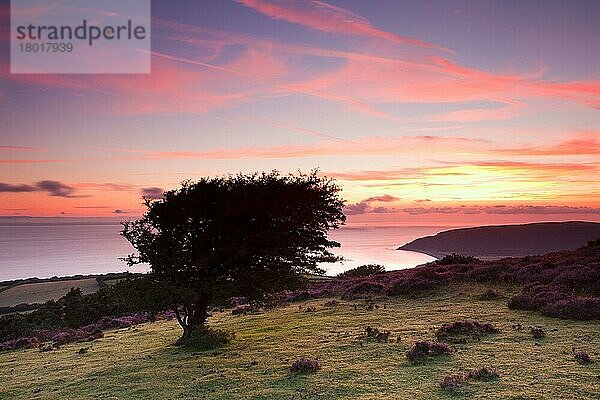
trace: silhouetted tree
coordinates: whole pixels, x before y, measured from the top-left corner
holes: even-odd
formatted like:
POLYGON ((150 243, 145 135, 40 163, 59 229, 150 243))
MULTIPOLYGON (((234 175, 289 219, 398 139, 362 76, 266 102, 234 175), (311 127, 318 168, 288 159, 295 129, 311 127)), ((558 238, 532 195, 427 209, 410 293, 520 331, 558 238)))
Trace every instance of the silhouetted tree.
POLYGON ((124 223, 123 234, 139 253, 127 257, 128 264, 149 263, 154 280, 161 285, 161 295, 167 298, 183 330, 183 341, 205 326, 208 306, 234 295, 258 299, 267 293, 285 288, 305 273, 324 273, 316 264, 320 262, 333 262, 339 259, 328 250, 340 244, 327 239, 328 230, 337 228, 344 223, 343 202, 339 195, 340 189, 332 179, 319 177, 315 170, 311 174, 282 175, 275 171, 269 173, 230 176, 223 178, 204 178, 196 182, 187 181, 178 189, 165 192, 162 199, 145 199, 146 212, 140 220, 124 223))

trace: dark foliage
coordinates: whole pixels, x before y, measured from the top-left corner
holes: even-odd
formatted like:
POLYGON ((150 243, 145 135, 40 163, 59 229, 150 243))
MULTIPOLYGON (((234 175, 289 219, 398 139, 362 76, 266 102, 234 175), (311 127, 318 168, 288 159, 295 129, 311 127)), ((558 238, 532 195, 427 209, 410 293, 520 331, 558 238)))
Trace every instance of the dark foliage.
POLYGON ((463 373, 455 373, 453 374, 446 375, 440 383, 440 386, 442 389, 454 392, 459 390, 462 385, 467 381, 467 376, 463 373))
POLYGON ((409 361, 414 364, 420 363, 429 357, 452 354, 454 352, 452 348, 445 343, 432 341, 418 341, 407 351, 406 356, 409 361))
POLYGON ((587 352, 583 351, 578 351, 574 352, 574 357, 577 362, 583 365, 592 363, 593 362, 591 358, 587 352))
POLYGON ((457 391, 469 380, 486 381, 492 381, 500 378, 500 374, 497 369, 484 366, 470 371, 466 374, 462 372, 446 375, 440 384, 440 388, 450 391, 457 391))
POLYGON ((493 289, 489 289, 483 293, 478 297, 480 300, 489 301, 500 299, 502 296, 494 290, 493 289))
POLYGON ((339 196, 340 189, 332 179, 318 177, 316 172, 306 175, 281 175, 276 171, 269 173, 230 176, 222 178, 204 178, 196 182, 184 182, 181 188, 165 192, 163 198, 145 201, 147 211, 140 220, 124 223, 122 234, 134 247, 138 253, 127 258, 129 264, 150 263, 153 278, 162 287, 161 294, 171 305, 183 330, 183 337, 191 335, 195 329, 204 329, 208 305, 226 301, 230 296, 244 296, 250 299, 261 299, 274 291, 300 287, 306 273, 323 273, 317 263, 335 261, 340 259, 328 250, 340 244, 327 239, 328 231, 339 227, 345 220, 342 200, 339 196))
POLYGON ((468 339, 478 339, 489 334, 498 333, 499 331, 492 323, 480 323, 476 321, 458 321, 445 324, 435 333, 438 340, 454 342, 457 343, 464 342, 468 339))
MULTIPOLYGON (((30 332, 25 337, 21 337, 0 343, 0 350, 12 350, 22 348, 29 348, 40 347, 40 351, 48 351, 68 343, 77 342, 85 342, 95 340, 104 337, 104 331, 108 329, 119 328, 125 328, 150 321, 150 315, 147 313, 138 313, 138 314, 123 316, 115 318, 104 318, 97 322, 84 326, 76 328, 37 329, 30 332)), ((153 319, 170 319, 174 318, 173 312, 162 312, 153 316, 153 319)))
POLYGON ((39 303, 23 303, 13 306, 8 306, 0 307, 0 315, 15 313, 20 312, 26 312, 34 310, 39 308, 43 305, 39 303))
POLYGON ((194 330, 192 334, 188 336, 182 337, 176 342, 177 345, 199 350, 210 350, 224 346, 231 342, 235 337, 234 333, 223 330, 219 330, 211 329, 205 326, 201 329, 194 330))
POLYGON ((588 241, 588 246, 593 247, 595 246, 600 247, 600 237, 599 239, 593 240, 588 241))
POLYGON ((73 288, 63 297, 57 301, 48 301, 35 310, 29 313, 7 315, 0 317, 0 342, 27 336, 36 330, 74 329, 95 323, 106 318, 112 318, 144 312, 148 314, 148 319, 152 319, 159 312, 168 308, 168 304, 155 297, 156 291, 151 280, 146 276, 139 276, 124 279, 114 285, 103 287, 93 294, 84 295, 79 288, 73 288))
POLYGON ((302 358, 295 361, 291 366, 291 371, 294 373, 305 374, 309 373, 313 373, 320 369, 320 365, 318 361, 313 359, 302 358))
POLYGON ((365 336, 367 340, 371 340, 376 341, 380 343, 383 343, 388 342, 390 334, 392 334, 388 331, 381 331, 377 328, 373 328, 369 326, 368 325, 365 329, 365 336))
MULTIPOLYGON (((509 308, 538 311, 547 316, 571 319, 587 320, 600 319, 600 246, 593 244, 573 251, 562 251, 544 255, 476 262, 466 264, 442 265, 435 263, 407 270, 392 271, 376 275, 347 279, 335 279, 314 284, 307 291, 311 297, 338 296, 369 288, 378 293, 381 286, 386 294, 393 296, 417 296, 449 283, 478 282, 493 284, 523 285, 522 292, 508 301, 509 308)), ((494 294, 490 292, 487 296, 494 298, 494 294)))
POLYGON ((374 275, 381 274, 385 272, 385 267, 381 265, 375 264, 369 264, 363 265, 357 267, 341 273, 337 275, 337 278, 352 278, 369 276, 374 275))
POLYGON ((441 259, 435 261, 436 264, 441 265, 469 264, 470 264, 482 261, 478 258, 471 256, 467 256, 454 253, 445 256, 441 259))
POLYGON ((363 282, 358 282, 349 288, 342 296, 343 298, 350 299, 381 294, 383 293, 384 287, 383 285, 378 283, 366 281, 361 281, 363 282))
POLYGON ((471 370, 467 375, 468 379, 472 379, 482 381, 490 381, 495 380, 500 378, 500 373, 496 368, 492 368, 484 366, 476 369, 471 370))
POLYGON ((539 326, 534 326, 536 327, 530 327, 530 332, 532 336, 536 339, 540 339, 545 337, 547 335, 546 334, 543 328, 539 326))

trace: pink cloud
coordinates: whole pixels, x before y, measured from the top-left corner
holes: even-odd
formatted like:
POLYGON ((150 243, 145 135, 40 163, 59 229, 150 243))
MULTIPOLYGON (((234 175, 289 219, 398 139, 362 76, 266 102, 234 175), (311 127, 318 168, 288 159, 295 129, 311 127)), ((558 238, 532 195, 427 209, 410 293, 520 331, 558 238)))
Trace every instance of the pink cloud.
POLYGON ((0 145, 0 151, 17 151, 22 152, 20 151, 30 152, 34 152, 47 151, 47 149, 35 147, 25 146, 20 146, 4 145, 0 145))
POLYGON ((519 214, 542 215, 571 214, 600 214, 600 208, 589 207, 585 206, 566 206, 544 205, 520 205, 516 206, 504 205, 485 206, 473 205, 464 205, 460 206, 424 207, 406 207, 401 210, 411 215, 438 214, 489 214, 504 215, 519 214))
POLYGON ((345 9, 320 1, 315 0, 302 2, 285 2, 274 0, 235 0, 240 3, 261 13, 271 18, 301 25, 318 31, 381 39, 399 44, 429 48, 441 48, 421 40, 399 35, 381 30, 375 27, 366 19, 345 9))
POLYGON ((144 150, 92 147, 100 150, 105 150, 136 155, 133 159, 178 159, 187 158, 210 159, 272 158, 292 158, 330 156, 383 155, 396 155, 404 152, 408 154, 413 153, 415 148, 432 153, 446 153, 450 148, 463 149, 469 146, 477 149, 486 141, 459 137, 415 136, 395 137, 376 136, 378 137, 365 137, 354 140, 340 141, 323 141, 309 145, 291 145, 267 147, 257 147, 222 149, 218 149, 206 151, 148 151, 144 150))

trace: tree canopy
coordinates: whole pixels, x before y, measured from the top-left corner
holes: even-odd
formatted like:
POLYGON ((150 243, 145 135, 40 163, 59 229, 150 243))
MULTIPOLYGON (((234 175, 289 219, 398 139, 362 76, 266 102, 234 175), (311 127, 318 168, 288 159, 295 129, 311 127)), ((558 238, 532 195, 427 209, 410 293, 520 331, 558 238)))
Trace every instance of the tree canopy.
POLYGON ((339 227, 345 220, 340 190, 333 179, 318 176, 316 170, 309 174, 284 175, 274 171, 269 173, 241 174, 225 177, 203 178, 196 182, 185 181, 179 189, 167 191, 161 199, 145 199, 146 212, 140 220, 124 223, 122 234, 138 251, 127 258, 128 264, 149 263, 154 280, 161 289, 161 296, 167 298, 184 331, 184 337, 205 324, 209 305, 233 295, 258 298, 274 290, 283 289, 306 273, 323 273, 317 263, 339 260, 330 250, 340 244, 327 238, 328 231, 339 227))

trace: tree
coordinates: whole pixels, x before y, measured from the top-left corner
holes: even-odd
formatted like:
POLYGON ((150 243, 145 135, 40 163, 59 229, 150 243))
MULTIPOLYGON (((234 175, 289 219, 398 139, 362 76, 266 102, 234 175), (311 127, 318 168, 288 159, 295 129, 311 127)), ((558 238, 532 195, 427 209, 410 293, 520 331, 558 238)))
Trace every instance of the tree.
POLYGON ((315 171, 309 174, 283 175, 275 171, 269 173, 230 176, 222 178, 204 178, 196 182, 187 181, 178 189, 165 192, 162 199, 145 199, 146 212, 140 220, 123 223, 122 234, 138 252, 127 257, 128 264, 148 263, 154 280, 160 285, 160 295, 167 299, 183 330, 182 339, 190 338, 200 329, 205 328, 208 306, 234 295, 257 299, 272 291, 283 289, 306 273, 325 273, 316 265, 321 262, 334 262, 340 259, 328 250, 340 244, 327 239, 329 229, 336 229, 346 221, 342 211, 344 203, 339 195, 340 189, 332 179, 319 177, 315 171))

